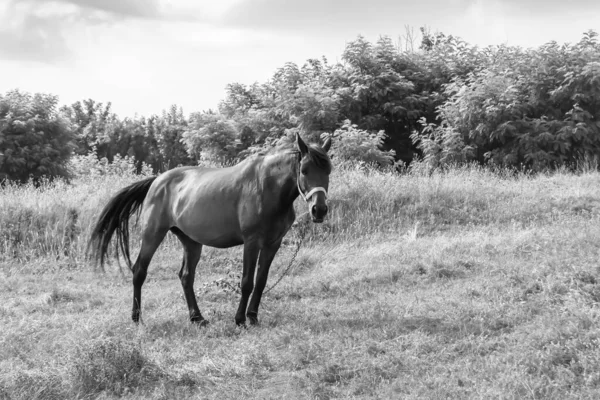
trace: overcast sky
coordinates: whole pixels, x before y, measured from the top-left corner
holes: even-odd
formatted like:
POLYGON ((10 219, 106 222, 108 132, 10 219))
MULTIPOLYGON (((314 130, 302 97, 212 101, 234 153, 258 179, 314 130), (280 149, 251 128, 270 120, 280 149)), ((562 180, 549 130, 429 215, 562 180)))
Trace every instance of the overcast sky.
POLYGON ((382 34, 395 40, 405 33, 405 26, 412 26, 417 34, 419 26, 461 37, 468 42, 482 46, 504 43, 531 48, 552 40, 576 43, 589 28, 600 32, 600 0, 336 0, 0 0, 0 93, 16 88, 31 92, 43 92, 59 95, 62 105, 89 98, 102 102, 112 101, 114 111, 121 117, 159 113, 173 103, 183 106, 185 113, 215 108, 223 97, 226 84, 234 82, 247 83, 267 81, 278 67, 289 61, 301 64, 307 59, 325 56, 332 62, 339 60, 346 43, 361 34, 373 42, 382 34))

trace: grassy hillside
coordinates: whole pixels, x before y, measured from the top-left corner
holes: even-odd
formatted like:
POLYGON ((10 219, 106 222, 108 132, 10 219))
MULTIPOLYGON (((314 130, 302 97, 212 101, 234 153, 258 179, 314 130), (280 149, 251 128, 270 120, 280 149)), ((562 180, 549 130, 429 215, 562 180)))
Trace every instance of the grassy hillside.
MULTIPOLYGON (((130 322, 131 278, 113 266, 104 273, 94 271, 82 257, 91 223, 111 194, 137 178, 126 174, 80 179, 73 185, 49 184, 40 189, 5 187, 0 195, 0 398, 20 399, 105 398, 292 398, 598 398, 600 394, 600 270, 598 266, 600 230, 600 174, 596 172, 558 173, 531 176, 466 167, 430 174, 417 169, 406 176, 351 167, 337 169, 332 176, 330 218, 325 224, 311 227, 293 270, 261 303, 261 326, 240 330, 233 320, 239 296, 213 283, 241 271, 241 247, 228 250, 206 249, 199 266, 196 287, 201 309, 211 323, 206 329, 189 325, 182 289, 177 278, 181 251, 174 237, 167 240, 154 258, 144 289, 144 324, 138 328, 130 322)), ((274 282, 293 253, 292 239, 275 260, 270 280, 274 282)))

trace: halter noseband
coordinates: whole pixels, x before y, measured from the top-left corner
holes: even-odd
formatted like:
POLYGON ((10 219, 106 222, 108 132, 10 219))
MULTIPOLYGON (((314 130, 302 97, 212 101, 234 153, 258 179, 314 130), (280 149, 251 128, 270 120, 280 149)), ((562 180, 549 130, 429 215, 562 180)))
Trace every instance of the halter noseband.
POLYGON ((316 187, 311 190, 306 194, 303 193, 301 189, 299 184, 300 176, 300 163, 298 164, 298 168, 297 187, 300 195, 304 200, 304 201, 308 203, 308 202, 312 197, 315 193, 322 192, 324 193, 325 197, 327 197, 327 192, 325 188, 321 187, 316 187))

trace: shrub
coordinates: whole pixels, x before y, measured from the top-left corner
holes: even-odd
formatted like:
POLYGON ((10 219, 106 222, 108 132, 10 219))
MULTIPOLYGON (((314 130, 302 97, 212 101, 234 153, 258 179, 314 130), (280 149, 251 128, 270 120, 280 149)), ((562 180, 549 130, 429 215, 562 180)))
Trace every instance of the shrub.
POLYGON ((426 124, 422 134, 412 137, 419 142, 426 159, 433 164, 447 165, 452 163, 474 161, 509 167, 524 167, 535 170, 541 170, 574 164, 585 157, 592 158, 600 153, 600 128, 597 123, 600 117, 598 97, 600 93, 600 48, 594 32, 588 32, 578 44, 560 46, 555 43, 550 43, 537 49, 523 50, 519 48, 502 46, 496 49, 489 49, 487 60, 480 69, 469 73, 465 78, 457 77, 443 88, 447 99, 438 109, 439 125, 426 124))
MULTIPOLYGON (((86 155, 77 155, 72 157, 68 164, 68 169, 72 176, 77 177, 85 177, 103 175, 126 175, 131 176, 136 175, 137 167, 137 163, 134 157, 130 156, 125 156, 115 155, 111 163, 106 157, 98 158, 96 148, 93 148, 93 151, 86 155)), ((153 174, 151 166, 143 162, 141 164, 141 177, 150 176, 153 174)))
POLYGON ((345 120, 341 128, 336 130, 333 134, 332 151, 332 155, 337 159, 336 162, 341 163, 352 161, 361 161, 369 164, 390 165, 394 163, 394 151, 390 150, 386 151, 381 149, 385 136, 384 130, 374 133, 359 129, 348 120, 345 120))
POLYGON ((50 95, 38 94, 32 95, 15 90, 0 97, 0 179, 25 182, 31 178, 37 183, 44 175, 50 179, 58 177, 68 177, 67 161, 75 147, 72 141, 74 137, 69 124, 57 111, 58 97, 50 95))
POLYGON ((221 114, 205 113, 197 113, 192 115, 189 129, 184 132, 182 136, 182 140, 185 145, 189 155, 193 159, 217 163, 228 163, 235 159, 238 153, 241 149, 242 144, 238 138, 238 134, 234 122, 225 118, 221 114))

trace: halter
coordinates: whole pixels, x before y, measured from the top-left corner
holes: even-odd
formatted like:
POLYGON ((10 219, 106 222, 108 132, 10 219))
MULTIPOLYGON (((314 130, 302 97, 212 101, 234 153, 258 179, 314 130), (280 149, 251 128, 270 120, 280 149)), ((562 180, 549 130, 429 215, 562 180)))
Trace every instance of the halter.
POLYGON ((300 196, 301 196, 307 204, 309 200, 310 200, 315 193, 322 192, 324 193, 325 197, 327 197, 327 192, 325 188, 321 187, 316 187, 311 190, 306 194, 303 193, 301 189, 299 184, 300 176, 300 162, 298 165, 298 169, 297 186, 300 196))

